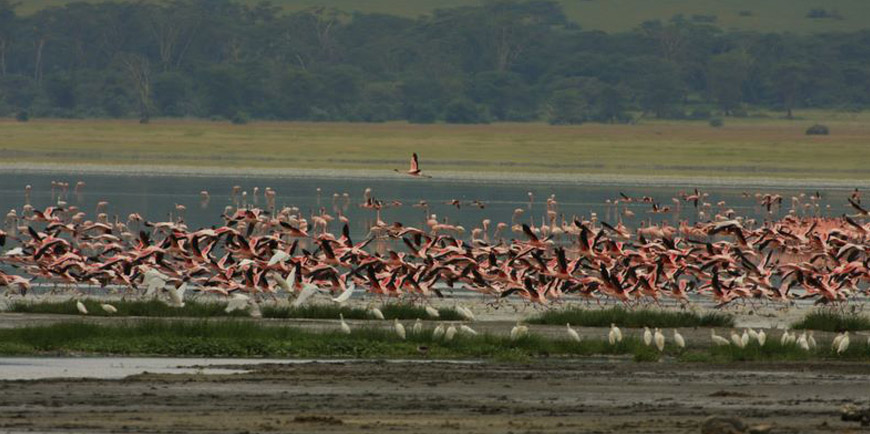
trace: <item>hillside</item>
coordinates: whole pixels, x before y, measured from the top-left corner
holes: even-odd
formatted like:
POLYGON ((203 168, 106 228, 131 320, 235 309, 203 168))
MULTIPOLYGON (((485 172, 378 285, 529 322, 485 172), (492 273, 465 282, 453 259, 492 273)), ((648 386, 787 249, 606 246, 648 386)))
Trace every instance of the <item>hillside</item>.
MULTIPOLYGON (((586 29, 595 29, 611 32, 628 30, 647 20, 666 20, 677 14, 682 14, 688 20, 710 20, 723 29, 808 33, 838 31, 853 31, 870 27, 870 1, 860 0, 700 0, 561 0, 567 15, 586 29), (814 9, 823 9, 830 17, 808 18, 807 14, 814 9)), ((481 4, 476 0, 272 0, 273 4, 280 5, 291 11, 316 6, 329 6, 349 11, 398 14, 412 17, 428 13, 434 9, 481 4)), ((31 13, 44 7, 62 5, 82 0, 26 0, 19 9, 23 13, 31 13)), ((258 1, 248 0, 252 4, 258 1)))

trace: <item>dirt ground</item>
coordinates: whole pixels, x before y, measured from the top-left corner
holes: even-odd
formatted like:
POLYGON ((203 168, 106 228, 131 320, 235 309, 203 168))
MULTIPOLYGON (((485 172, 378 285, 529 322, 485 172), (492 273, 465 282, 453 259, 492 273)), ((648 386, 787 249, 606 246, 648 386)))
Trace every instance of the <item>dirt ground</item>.
POLYGON ((711 415, 738 416, 749 424, 772 423, 774 433, 833 433, 870 432, 856 423, 839 421, 839 409, 849 402, 864 407, 870 404, 870 366, 855 364, 788 364, 692 365, 668 363, 643 364, 600 360, 590 361, 544 361, 531 364, 432 364, 369 362, 260 366, 245 374, 219 375, 170 375, 144 374, 120 380, 49 380, 0 382, 0 432, 107 432, 202 433, 304 432, 327 433, 387 432, 526 433, 548 432, 631 433, 699 433, 699 423, 711 415))

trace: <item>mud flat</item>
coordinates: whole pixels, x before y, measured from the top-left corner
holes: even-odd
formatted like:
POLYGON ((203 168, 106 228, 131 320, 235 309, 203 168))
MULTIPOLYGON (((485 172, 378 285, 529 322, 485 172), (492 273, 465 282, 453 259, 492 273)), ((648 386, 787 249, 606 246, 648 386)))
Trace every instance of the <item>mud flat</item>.
POLYGON ((568 362, 544 361, 526 365, 481 363, 464 364, 360 362, 229 365, 224 368, 247 371, 235 374, 140 374, 118 380, 66 379, 0 382, 0 429, 4 432, 291 432, 496 432, 698 433, 700 423, 710 415, 738 416, 750 424, 774 424, 773 433, 813 433, 852 432, 861 428, 856 423, 839 421, 839 409, 848 402, 865 407, 869 402, 870 366, 865 364, 817 363, 700 365, 669 363, 634 363, 603 359, 568 362))

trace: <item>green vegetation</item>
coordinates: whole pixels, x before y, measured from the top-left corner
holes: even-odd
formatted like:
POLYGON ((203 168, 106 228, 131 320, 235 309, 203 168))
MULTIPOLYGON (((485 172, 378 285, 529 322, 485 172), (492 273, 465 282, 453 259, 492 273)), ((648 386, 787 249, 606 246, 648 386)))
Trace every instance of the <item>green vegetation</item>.
MULTIPOLYGON (((346 319, 373 319, 366 309, 360 308, 341 307, 334 305, 308 305, 296 308, 284 306, 266 306, 262 308, 263 316, 269 318, 301 318, 324 319, 335 319, 339 317, 339 313, 343 314, 346 319)), ((426 312, 424 307, 408 304, 400 304, 395 303, 379 306, 386 320, 398 319, 402 320, 421 319, 431 319, 426 312)), ((439 313, 439 319, 450 321, 462 320, 461 316, 453 308, 440 308, 439 313)))
MULTIPOLYGON (((662 0, 658 1, 640 0, 587 0, 583 1, 559 0, 567 16, 585 29, 613 32, 630 30, 642 22, 650 20, 667 20, 676 15, 681 15, 694 22, 712 22, 724 28, 746 30, 781 32, 787 31, 800 33, 830 31, 851 31, 865 28, 870 19, 863 0, 770 0, 762 2, 750 0, 662 0)), ((333 7, 351 12, 393 14, 411 18, 430 13, 436 9, 481 4, 482 0, 271 0, 271 3, 290 11, 298 11, 313 7, 333 7)), ((62 6, 79 0, 28 0, 22 2, 18 10, 22 13, 31 14, 44 8, 62 6)), ((256 4, 260 0, 242 0, 247 4, 256 4)), ((88 0, 92 3, 107 0, 88 0)))
POLYGON ((158 120, 143 126, 134 121, 90 120, 85 121, 33 120, 27 123, 0 122, 5 139, 0 155, 4 162, 24 162, 64 164, 130 164, 167 166, 254 168, 365 169, 389 171, 406 166, 411 150, 419 151, 423 169, 437 176, 439 171, 553 173, 735 177, 860 179, 870 176, 870 168, 858 157, 870 139, 870 114, 854 114, 813 111, 804 115, 828 124, 835 133, 829 136, 806 136, 803 130, 813 122, 799 123, 785 120, 735 119, 720 129, 686 121, 657 121, 634 125, 591 125, 555 127, 540 123, 476 125, 439 125, 255 122, 245 125, 199 121, 158 120))
POLYGON ((559 356, 587 356, 603 354, 620 355, 632 355, 641 360, 656 359, 655 350, 645 346, 635 339, 626 339, 618 345, 611 346, 601 341, 586 341, 580 344, 565 340, 551 340, 532 335, 512 343, 508 338, 488 335, 468 336, 460 334, 450 342, 432 341, 430 329, 417 337, 408 329, 408 338, 402 342, 390 329, 357 328, 349 336, 337 331, 324 333, 307 331, 300 328, 262 325, 247 321, 227 320, 202 322, 186 321, 169 322, 151 321, 114 325, 95 325, 82 322, 70 322, 44 326, 0 330, 0 354, 7 355, 84 353, 91 354, 234 357, 416 358, 421 357, 420 346, 427 346, 426 357, 437 358, 476 358, 518 360, 546 355, 559 356))
POLYGON ((816 348, 809 351, 804 350, 795 344, 782 345, 778 340, 769 339, 764 346, 759 346, 756 342, 752 342, 744 348, 740 348, 733 345, 725 346, 714 346, 705 351, 690 351, 680 356, 681 361, 714 363, 723 362, 747 362, 756 361, 761 362, 784 361, 803 361, 823 359, 854 360, 870 360, 870 347, 862 340, 853 340, 846 352, 838 355, 830 346, 820 343, 816 348))
POLYGON ((870 330, 870 317, 858 314, 850 314, 824 310, 818 310, 808 314, 801 320, 791 325, 792 329, 805 329, 834 332, 851 331, 870 330))
POLYGON ((706 121, 713 116, 736 118, 746 118, 759 109, 774 110, 776 117, 793 119, 797 110, 821 108, 860 111, 870 105, 870 50, 864 28, 870 20, 862 0, 841 0, 842 8, 810 6, 809 0, 752 2, 747 0, 680 2, 629 0, 586 1, 514 0, 438 3, 443 8, 423 16, 435 3, 418 10, 423 1, 372 0, 383 7, 355 13, 357 1, 335 0, 333 9, 316 0, 299 0, 287 9, 238 0, 195 0, 74 3, 34 10, 40 4, 25 2, 34 14, 21 15, 12 0, 0 0, 0 117, 26 112, 32 118, 136 118, 146 125, 152 117, 214 119, 240 128, 252 120, 289 120, 375 122, 393 121, 467 123, 538 121, 561 125, 588 123, 632 123, 653 118, 706 121), (651 20, 620 25, 618 33, 601 33, 571 20, 598 9, 611 11, 623 22, 642 9, 651 20), (756 22, 760 32, 737 31, 733 24, 756 22), (761 24, 787 16, 794 22, 783 27, 761 24), (848 31, 794 33, 800 29, 848 31))
MULTIPOLYGON (((0 355, 46 355, 69 354, 234 357, 358 358, 419 358, 492 359, 506 361, 525 361, 545 357, 627 356, 636 361, 657 361, 661 356, 654 347, 645 346, 636 338, 628 337, 613 346, 602 340, 584 340, 579 343, 565 339, 549 339, 534 334, 512 341, 508 338, 489 335, 468 336, 460 333, 450 342, 432 340, 430 328, 416 336, 408 329, 407 340, 401 340, 389 329, 357 328, 348 335, 337 330, 332 332, 315 332, 293 327, 269 326, 247 321, 227 319, 219 321, 167 321, 152 320, 110 325, 99 325, 75 322, 0 330, 0 355)), ((734 347, 690 348, 682 351, 668 343, 664 355, 685 362, 793 361, 823 359, 870 360, 870 350, 864 342, 854 342, 846 353, 838 356, 825 346, 806 352, 793 345, 784 348, 777 342, 769 342, 763 349, 752 343, 744 349, 734 347)))
POLYGON ((531 324, 564 325, 569 322, 572 326, 585 327, 605 327, 615 324, 621 327, 657 327, 664 328, 687 327, 734 327, 734 319, 730 315, 718 313, 706 313, 702 315, 692 312, 676 312, 645 309, 628 310, 622 307, 613 307, 604 309, 588 309, 572 308, 561 310, 548 310, 526 321, 531 324))
MULTIPOLYGON (((216 302, 201 302, 188 300, 182 308, 173 307, 157 300, 143 301, 139 300, 110 302, 119 311, 111 315, 102 309, 98 301, 85 299, 83 302, 88 310, 90 316, 127 316, 150 317, 246 317, 250 315, 245 311, 225 312, 226 303, 216 302)), ((366 310, 361 308, 341 307, 334 305, 309 305, 297 308, 266 305, 261 310, 263 317, 270 318, 338 319, 341 313, 347 319, 372 319, 366 310)), ((42 302, 34 303, 19 301, 12 303, 9 308, 10 312, 76 315, 81 315, 77 310, 74 300, 60 302, 42 302)), ((430 319, 423 307, 406 304, 387 304, 379 307, 386 319, 410 320, 418 318, 430 319)), ((439 309, 440 318, 444 320, 458 320, 462 318, 452 307, 439 309)))

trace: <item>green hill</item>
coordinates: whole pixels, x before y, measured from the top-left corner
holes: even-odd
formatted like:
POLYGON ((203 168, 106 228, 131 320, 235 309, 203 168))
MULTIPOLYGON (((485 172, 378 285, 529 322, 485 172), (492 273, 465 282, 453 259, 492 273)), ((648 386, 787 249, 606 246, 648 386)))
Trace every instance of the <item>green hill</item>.
MULTIPOLYGON (((768 32, 796 32, 805 33, 839 31, 851 31, 870 28, 870 1, 865 0, 630 0, 560 0, 568 16, 586 29, 596 29, 612 32, 630 29, 645 21, 658 19, 667 20, 680 13, 688 20, 711 22, 724 29, 749 30, 768 32), (813 9, 817 18, 807 17, 813 9)), ((335 7, 343 10, 411 16, 427 14, 434 9, 481 4, 479 0, 272 0, 273 4, 280 5, 289 10, 303 9, 314 6, 324 6, 335 7)), ((82 0, 26 0, 20 8, 20 13, 32 13, 44 7, 57 6, 82 0)), ((247 0, 253 4, 259 0, 247 0)))

